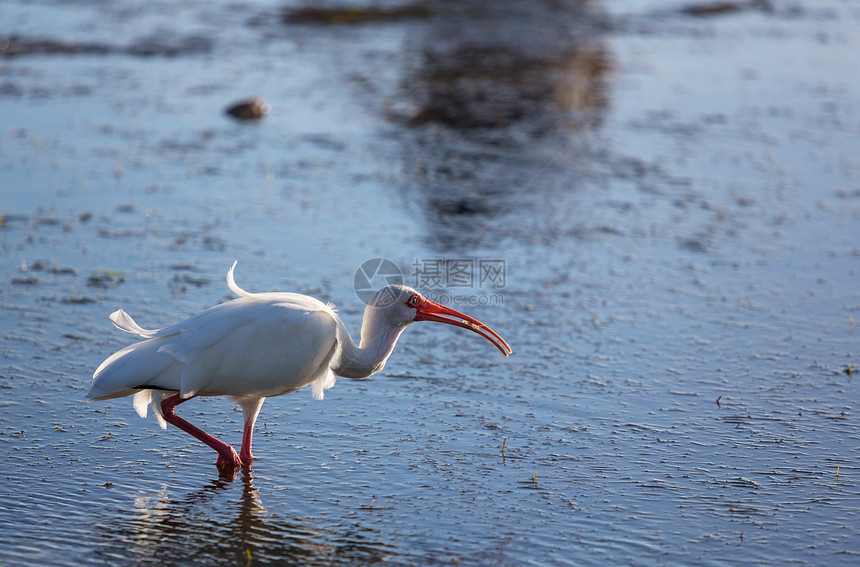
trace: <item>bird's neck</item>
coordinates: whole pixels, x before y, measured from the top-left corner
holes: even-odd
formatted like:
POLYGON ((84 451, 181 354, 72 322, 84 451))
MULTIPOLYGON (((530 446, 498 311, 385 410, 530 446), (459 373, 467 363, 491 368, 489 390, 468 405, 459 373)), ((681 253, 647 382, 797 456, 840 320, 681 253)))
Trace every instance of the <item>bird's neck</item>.
POLYGON ((341 344, 340 360, 332 370, 338 375, 349 378, 364 379, 382 370, 398 339, 405 327, 386 327, 382 325, 376 325, 366 317, 362 325, 360 345, 356 345, 349 334, 342 322, 338 320, 339 332, 339 340, 341 344))

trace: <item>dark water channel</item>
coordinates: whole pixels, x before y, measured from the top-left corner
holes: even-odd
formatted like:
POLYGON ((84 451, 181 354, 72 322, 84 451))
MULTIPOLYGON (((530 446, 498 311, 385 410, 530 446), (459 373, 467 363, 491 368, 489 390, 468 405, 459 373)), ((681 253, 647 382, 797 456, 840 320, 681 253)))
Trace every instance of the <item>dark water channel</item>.
MULTIPOLYGON (((853 565, 860 553, 860 435, 857 428, 860 357, 860 7, 849 1, 621 1, 317 4, 131 0, 119 2, 5 2, 0 5, 0 279, 0 565, 351 565, 764 564, 853 565), (251 291, 295 290, 333 301, 356 336, 363 307, 353 288, 355 269, 369 258, 391 258, 414 281, 494 327, 514 348, 507 360, 479 338, 420 323, 407 330, 384 371, 364 383, 343 379, 318 402, 306 391, 266 401, 259 420, 253 467, 233 481, 219 478, 211 451, 188 436, 137 417, 129 399, 85 403, 92 372, 106 356, 129 342, 106 317, 122 306, 146 328, 162 327, 230 297, 223 276, 236 258, 238 284, 251 291), (493 278, 427 280, 440 260, 478 271, 481 262, 505 270, 493 278), (234 121, 223 109, 253 95, 264 98, 272 111, 261 121, 234 121)), ((198 399, 182 406, 182 415, 234 443, 241 439, 241 415, 227 399, 198 399)))

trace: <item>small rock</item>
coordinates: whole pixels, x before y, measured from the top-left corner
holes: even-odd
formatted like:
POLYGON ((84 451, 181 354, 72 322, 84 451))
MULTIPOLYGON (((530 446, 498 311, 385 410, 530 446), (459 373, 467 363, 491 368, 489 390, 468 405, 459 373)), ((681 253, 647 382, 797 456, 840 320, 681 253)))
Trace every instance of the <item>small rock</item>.
POLYGON ((270 107, 263 99, 250 99, 243 101, 237 102, 225 110, 225 113, 239 120, 259 120, 269 113, 270 107))

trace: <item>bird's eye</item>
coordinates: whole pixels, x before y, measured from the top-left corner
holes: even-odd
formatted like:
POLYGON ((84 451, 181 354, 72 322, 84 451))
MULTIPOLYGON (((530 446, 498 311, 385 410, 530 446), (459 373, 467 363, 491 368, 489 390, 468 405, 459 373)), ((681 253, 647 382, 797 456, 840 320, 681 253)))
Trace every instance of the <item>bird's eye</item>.
POLYGON ((420 302, 420 298, 417 294, 413 294, 407 301, 407 305, 410 307, 414 307, 413 308, 418 306, 420 302))

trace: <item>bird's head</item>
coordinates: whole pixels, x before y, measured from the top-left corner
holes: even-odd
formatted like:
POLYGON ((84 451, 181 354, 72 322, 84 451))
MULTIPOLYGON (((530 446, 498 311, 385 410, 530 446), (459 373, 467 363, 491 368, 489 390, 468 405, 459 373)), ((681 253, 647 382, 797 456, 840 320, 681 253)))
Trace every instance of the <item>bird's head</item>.
POLYGON ((443 323, 459 327, 473 331, 488 340, 507 357, 512 352, 507 342, 489 327, 472 317, 423 297, 419 292, 407 286, 401 285, 388 285, 375 293, 368 304, 368 312, 373 312, 373 318, 387 326, 395 328, 401 328, 418 321, 429 321, 443 323))

